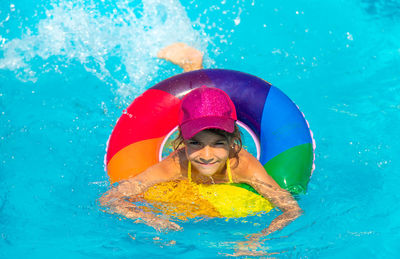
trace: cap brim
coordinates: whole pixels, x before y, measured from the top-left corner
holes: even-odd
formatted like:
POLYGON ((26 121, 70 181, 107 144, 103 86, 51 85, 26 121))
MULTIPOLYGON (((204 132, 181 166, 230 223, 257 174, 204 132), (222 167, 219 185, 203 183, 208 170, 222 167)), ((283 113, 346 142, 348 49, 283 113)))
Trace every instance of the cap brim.
POLYGON ((203 130, 216 128, 214 129, 220 129, 226 131, 230 133, 233 133, 235 128, 235 120, 229 118, 213 117, 207 117, 205 118, 201 118, 185 122, 184 124, 180 125, 182 135, 184 139, 189 139, 196 135, 198 133, 203 130))

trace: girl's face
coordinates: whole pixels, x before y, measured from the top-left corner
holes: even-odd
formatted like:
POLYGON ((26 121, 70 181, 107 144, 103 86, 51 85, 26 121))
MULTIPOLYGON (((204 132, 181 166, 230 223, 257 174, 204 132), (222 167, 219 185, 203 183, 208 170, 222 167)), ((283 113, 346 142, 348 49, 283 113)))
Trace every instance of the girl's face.
POLYGON ((186 155, 188 159, 191 163, 193 168, 199 173, 206 176, 211 176, 223 169, 225 165, 229 155, 229 145, 228 141, 224 137, 209 131, 205 130, 200 132, 190 139, 185 141, 186 151, 186 155))

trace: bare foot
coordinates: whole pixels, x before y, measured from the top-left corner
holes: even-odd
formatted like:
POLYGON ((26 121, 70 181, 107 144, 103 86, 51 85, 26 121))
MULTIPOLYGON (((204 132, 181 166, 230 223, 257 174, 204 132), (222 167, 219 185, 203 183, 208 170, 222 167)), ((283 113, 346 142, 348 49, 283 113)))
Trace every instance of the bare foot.
POLYGON ((183 43, 175 43, 160 50, 157 55, 159 59, 164 59, 173 63, 179 66, 184 69, 184 73, 185 72, 201 69, 203 68, 202 65, 203 54, 198 50, 183 43))

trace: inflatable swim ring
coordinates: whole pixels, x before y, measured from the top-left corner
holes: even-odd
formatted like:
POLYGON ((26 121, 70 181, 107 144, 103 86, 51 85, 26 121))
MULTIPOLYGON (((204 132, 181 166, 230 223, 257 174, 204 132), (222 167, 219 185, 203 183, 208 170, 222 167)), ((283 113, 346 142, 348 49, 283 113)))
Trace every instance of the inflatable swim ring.
POLYGON ((109 139, 105 161, 111 184, 136 175, 162 160, 162 151, 167 139, 177 130, 180 102, 184 95, 193 89, 204 85, 221 89, 229 95, 236 107, 238 120, 238 124, 250 134, 256 145, 257 157, 267 171, 280 186, 294 194, 304 193, 314 168, 314 154, 315 144, 307 122, 298 107, 281 91, 267 82, 257 77, 237 71, 218 69, 205 69, 180 74, 167 79, 150 88, 132 102, 119 119, 109 139))

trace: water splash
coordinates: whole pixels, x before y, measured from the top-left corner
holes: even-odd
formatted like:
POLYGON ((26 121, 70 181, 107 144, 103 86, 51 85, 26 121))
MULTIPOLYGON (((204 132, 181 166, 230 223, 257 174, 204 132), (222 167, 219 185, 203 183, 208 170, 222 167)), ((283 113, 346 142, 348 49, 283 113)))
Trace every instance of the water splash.
POLYGON ((147 85, 156 75, 159 68, 159 62, 156 57, 157 51, 164 46, 179 41, 185 42, 205 52, 207 45, 207 40, 204 36, 200 40, 200 30, 194 30, 185 10, 178 0, 148 0, 138 1, 118 0, 112 3, 106 3, 102 1, 95 3, 84 1, 71 2, 67 1, 52 3, 50 8, 45 12, 45 17, 31 28, 25 27, 25 31, 21 37, 8 40, 0 35, 0 69, 7 69, 15 72, 18 80, 36 82, 42 73, 51 71, 61 73, 72 65, 80 64, 89 72, 107 84, 115 87, 122 96, 132 95, 132 88, 137 93, 143 91, 147 85))

